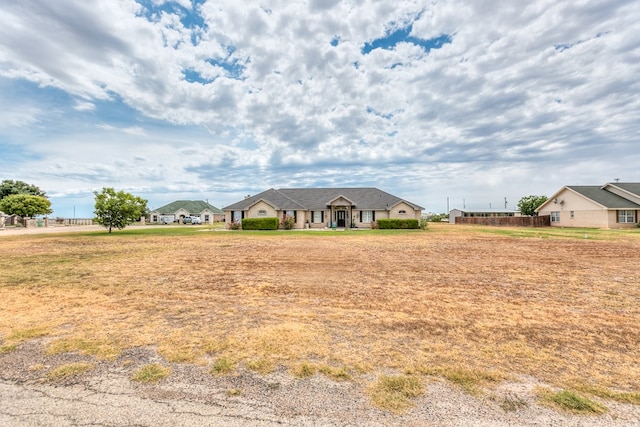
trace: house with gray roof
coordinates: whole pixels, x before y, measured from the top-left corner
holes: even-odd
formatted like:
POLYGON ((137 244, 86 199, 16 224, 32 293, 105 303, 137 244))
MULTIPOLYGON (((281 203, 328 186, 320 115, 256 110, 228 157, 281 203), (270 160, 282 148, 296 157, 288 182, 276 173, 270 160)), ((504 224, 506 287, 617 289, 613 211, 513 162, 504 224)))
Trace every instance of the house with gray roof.
POLYGON ((238 222, 245 218, 277 217, 281 222, 285 216, 293 217, 296 229, 309 228, 344 227, 371 228, 373 221, 384 218, 420 219, 424 208, 416 204, 376 188, 300 188, 278 189, 273 188, 252 196, 248 196, 237 202, 223 208, 227 223, 238 222))
POLYGON ((640 183, 621 183, 617 182, 593 186, 564 186, 535 211, 540 215, 551 215, 551 226, 570 227, 623 228, 635 227, 638 223, 638 218, 640 211, 640 183))
POLYGON ((179 200, 153 210, 149 215, 149 221, 152 223, 167 223, 178 222, 186 217, 193 217, 200 218, 201 222, 211 224, 224 221, 224 212, 218 208, 205 201, 194 200, 179 200))

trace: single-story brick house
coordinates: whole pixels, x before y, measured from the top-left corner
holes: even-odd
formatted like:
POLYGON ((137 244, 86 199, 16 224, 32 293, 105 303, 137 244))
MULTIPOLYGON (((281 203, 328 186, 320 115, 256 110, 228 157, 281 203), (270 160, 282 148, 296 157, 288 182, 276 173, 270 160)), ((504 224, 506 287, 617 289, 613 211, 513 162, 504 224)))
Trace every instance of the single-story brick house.
POLYGON ((640 183, 620 183, 616 182, 603 185, 591 186, 564 186, 544 203, 535 210, 540 215, 551 215, 551 226, 572 227, 621 228, 637 227, 640 210, 640 183))
POLYGON ((205 201, 179 200, 158 208, 150 212, 148 220, 152 223, 171 223, 187 216, 200 218, 202 222, 211 224, 224 221, 224 212, 218 208, 205 201))
POLYGON ((293 216, 295 222, 294 228, 300 229, 304 228, 347 227, 370 228, 374 221, 385 218, 420 219, 423 207, 376 188, 293 188, 289 189, 270 189, 232 204, 223 208, 227 224, 240 221, 245 218, 277 217, 281 222, 285 215, 293 216))

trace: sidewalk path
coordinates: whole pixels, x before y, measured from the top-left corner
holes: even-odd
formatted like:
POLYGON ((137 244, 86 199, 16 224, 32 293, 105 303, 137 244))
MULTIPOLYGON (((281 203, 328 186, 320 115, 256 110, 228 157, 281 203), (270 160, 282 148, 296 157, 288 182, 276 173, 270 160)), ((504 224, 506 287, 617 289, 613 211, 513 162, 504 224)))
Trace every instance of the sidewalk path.
MULTIPOLYGON (((186 401, 172 398, 158 399, 147 398, 136 394, 131 388, 129 381, 116 378, 107 378, 90 387, 79 385, 60 387, 44 384, 26 384, 0 380, 0 425, 17 427, 48 426, 55 426, 59 427, 88 425, 97 426, 227 426, 274 426, 293 425, 280 419, 265 407, 227 398, 222 392, 213 402, 186 401)), ((306 425, 303 419, 296 419, 294 425, 306 425)))

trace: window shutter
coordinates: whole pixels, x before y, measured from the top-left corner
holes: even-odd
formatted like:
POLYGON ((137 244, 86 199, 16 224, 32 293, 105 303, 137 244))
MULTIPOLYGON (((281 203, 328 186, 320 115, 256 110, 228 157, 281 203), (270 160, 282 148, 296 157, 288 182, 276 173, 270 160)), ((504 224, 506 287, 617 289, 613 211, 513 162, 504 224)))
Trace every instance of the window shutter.
POLYGON ((321 223, 325 222, 324 221, 324 211, 321 211, 321 223))
POLYGON ((244 219, 245 215, 245 212, 243 211, 241 211, 241 219, 244 219))
POLYGON ((372 221, 375 221, 375 211, 376 210, 372 211, 372 221))
POLYGON ((293 213, 294 222, 297 223, 297 211, 294 210, 293 213))

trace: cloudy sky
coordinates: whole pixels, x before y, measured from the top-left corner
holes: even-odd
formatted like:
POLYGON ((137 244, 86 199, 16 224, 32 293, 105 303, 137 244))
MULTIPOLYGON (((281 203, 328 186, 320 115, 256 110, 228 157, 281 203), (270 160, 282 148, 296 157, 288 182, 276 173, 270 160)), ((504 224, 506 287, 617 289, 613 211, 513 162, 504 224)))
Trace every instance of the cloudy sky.
POLYGON ((148 199, 151 209, 178 199, 205 199, 219 208, 271 187, 376 186, 439 213, 454 207, 484 208, 514 208, 521 197, 532 194, 550 196, 564 185, 595 185, 619 179, 624 182, 640 182, 640 2, 619 0, 445 1, 298 0, 229 1, 201 0, 2 0, 0 12, 0 179, 22 180, 39 186, 51 197, 55 216, 92 216, 94 191, 106 186, 128 191, 148 199))

